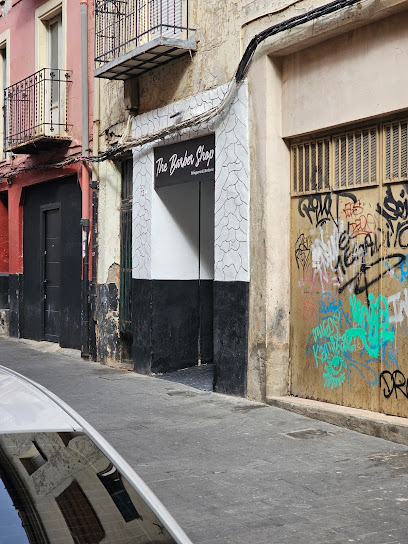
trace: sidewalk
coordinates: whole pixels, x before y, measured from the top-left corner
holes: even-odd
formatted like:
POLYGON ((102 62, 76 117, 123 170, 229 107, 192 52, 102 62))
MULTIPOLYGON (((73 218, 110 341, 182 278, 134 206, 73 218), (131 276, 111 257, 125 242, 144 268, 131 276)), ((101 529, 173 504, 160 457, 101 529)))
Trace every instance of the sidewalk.
POLYGON ((34 350, 29 344, 1 338, 0 343, 0 363, 33 379, 50 389, 73 407, 110 441, 154 491, 194 542, 198 544, 329 544, 353 542, 376 544, 408 543, 408 447, 358 433, 278 408, 200 390, 176 382, 142 376, 123 370, 117 370, 81 360, 78 352, 59 350, 44 353, 40 345, 34 350))

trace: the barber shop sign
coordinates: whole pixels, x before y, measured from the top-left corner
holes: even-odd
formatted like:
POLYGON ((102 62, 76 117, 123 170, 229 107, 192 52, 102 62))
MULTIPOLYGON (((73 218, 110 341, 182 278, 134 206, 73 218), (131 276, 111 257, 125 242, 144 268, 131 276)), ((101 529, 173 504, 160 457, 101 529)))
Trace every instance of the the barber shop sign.
POLYGON ((204 181, 215 180, 215 140, 214 133, 206 136, 169 145, 155 148, 154 153, 154 171, 155 187, 157 188, 194 181, 204 181))

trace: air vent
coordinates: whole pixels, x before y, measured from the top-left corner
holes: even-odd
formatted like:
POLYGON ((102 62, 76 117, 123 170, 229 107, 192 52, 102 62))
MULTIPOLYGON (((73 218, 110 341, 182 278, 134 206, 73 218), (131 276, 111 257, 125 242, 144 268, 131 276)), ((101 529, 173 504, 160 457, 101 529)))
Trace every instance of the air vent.
POLYGON ((338 190, 370 185, 377 184, 377 161, 378 157, 377 146, 378 139, 377 134, 377 129, 374 127, 366 129, 334 136, 333 141, 334 165, 334 189, 338 190))
POLYGON ((407 120, 390 123, 384 125, 385 166, 385 182, 395 182, 407 180, 407 120))
POLYGON ((291 166, 292 188, 292 194, 295 195, 307 194, 324 191, 330 189, 329 176, 329 138, 295 145, 291 146, 291 166))

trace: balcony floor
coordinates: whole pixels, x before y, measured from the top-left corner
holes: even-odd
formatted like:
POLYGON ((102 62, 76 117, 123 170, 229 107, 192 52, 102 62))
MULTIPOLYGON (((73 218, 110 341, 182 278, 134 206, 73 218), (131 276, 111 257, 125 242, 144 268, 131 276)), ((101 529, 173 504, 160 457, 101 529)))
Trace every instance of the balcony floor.
POLYGON ((13 145, 9 146, 4 150, 7 152, 11 151, 15 154, 35 154, 44 151, 57 148, 68 147, 72 140, 71 136, 66 136, 62 137, 56 136, 39 135, 29 140, 13 145))
POLYGON ((187 40, 169 38, 161 36, 150 41, 119 57, 95 69, 95 77, 111 79, 124 80, 136 77, 155 68, 180 57, 191 51, 196 51, 196 45, 195 38, 191 38, 187 40))

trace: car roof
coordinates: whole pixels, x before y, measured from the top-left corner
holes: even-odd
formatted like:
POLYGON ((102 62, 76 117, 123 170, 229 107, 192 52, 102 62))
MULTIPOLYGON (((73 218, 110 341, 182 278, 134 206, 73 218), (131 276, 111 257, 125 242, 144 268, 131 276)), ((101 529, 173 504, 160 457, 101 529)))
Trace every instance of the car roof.
POLYGON ((16 374, 0 365, 0 433, 43 432, 82 432, 82 427, 62 408, 52 400, 44 393, 23 377, 16 374))

